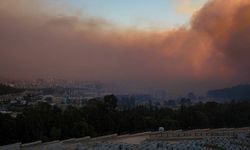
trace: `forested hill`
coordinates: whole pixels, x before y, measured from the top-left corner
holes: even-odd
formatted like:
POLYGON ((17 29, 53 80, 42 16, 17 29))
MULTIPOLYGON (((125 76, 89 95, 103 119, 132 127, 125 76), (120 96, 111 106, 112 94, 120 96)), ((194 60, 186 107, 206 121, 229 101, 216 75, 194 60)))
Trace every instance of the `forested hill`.
POLYGON ((209 97, 221 99, 238 100, 245 100, 250 99, 250 85, 239 85, 237 86, 236 86, 229 88, 215 90, 211 90, 207 92, 207 96, 209 97))
POLYGON ((23 91, 23 89, 16 88, 5 85, 0 83, 0 95, 4 95, 8 94, 19 93, 23 91))

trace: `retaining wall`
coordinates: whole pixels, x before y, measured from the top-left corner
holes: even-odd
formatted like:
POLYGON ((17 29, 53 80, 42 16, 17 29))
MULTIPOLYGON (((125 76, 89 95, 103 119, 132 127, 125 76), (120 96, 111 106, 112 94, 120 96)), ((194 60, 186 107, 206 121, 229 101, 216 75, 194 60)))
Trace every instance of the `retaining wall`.
POLYGON ((118 143, 120 142, 132 144, 138 144, 143 141, 149 139, 147 140, 166 139, 164 140, 171 139, 176 139, 174 140, 183 139, 202 138, 208 136, 235 136, 239 134, 250 134, 250 127, 246 127, 244 128, 232 128, 210 129, 199 129, 186 131, 178 130, 173 131, 157 132, 146 132, 134 134, 130 134, 122 135, 115 134, 104 136, 92 138, 88 136, 87 137, 77 138, 67 139, 69 140, 46 142, 48 143, 42 143, 42 141, 38 141, 30 143, 22 144, 23 143, 18 143, 2 146, 0 146, 0 150, 74 150, 76 149, 78 144, 92 144, 106 142, 111 142, 118 143))

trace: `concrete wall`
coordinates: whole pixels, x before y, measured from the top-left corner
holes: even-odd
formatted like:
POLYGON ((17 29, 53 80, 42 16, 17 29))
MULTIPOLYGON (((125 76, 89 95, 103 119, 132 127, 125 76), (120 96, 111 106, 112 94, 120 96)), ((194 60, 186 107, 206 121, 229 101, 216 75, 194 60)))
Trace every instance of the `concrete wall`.
POLYGON ((75 138, 62 141, 56 141, 44 143, 41 142, 43 141, 38 141, 30 143, 25 144, 17 143, 9 145, 4 146, 0 146, 0 150, 74 150, 76 149, 78 144, 87 144, 85 145, 104 142, 120 143, 137 144, 138 144, 143 141, 149 139, 169 139, 173 138, 179 140, 177 139, 185 138, 189 139, 196 138, 201 138, 207 136, 234 136, 238 134, 245 133, 249 134, 250 132, 250 127, 245 127, 247 128, 241 128, 233 129, 235 128, 225 129, 226 128, 218 129, 201 129, 185 131, 179 130, 172 131, 158 132, 147 132, 135 134, 129 134, 117 136, 119 135, 115 134, 104 136, 93 138, 87 137, 79 138, 75 138))
POLYGON ((117 143, 122 143, 135 144, 139 144, 144 141, 150 138, 149 134, 150 135, 152 132, 143 132, 145 133, 130 134, 118 136, 117 138, 112 141, 112 142, 117 143))
POLYGON ((4 146, 0 146, 0 150, 20 150, 20 147, 21 143, 17 143, 13 144, 4 146))
POLYGON ((149 136, 150 136, 150 139, 162 139, 181 138, 185 137, 196 138, 200 138, 208 136, 231 136, 229 137, 235 136, 238 134, 245 133, 249 134, 250 132, 250 127, 245 127, 247 128, 234 128, 236 129, 230 128, 212 129, 199 129, 186 131, 182 131, 178 130, 174 131, 156 132, 152 132, 149 136))
POLYGON ((62 150, 63 148, 63 146, 61 142, 60 141, 56 141, 45 143, 40 142, 42 141, 39 141, 35 142, 26 144, 22 144, 21 146, 21 150, 62 150))

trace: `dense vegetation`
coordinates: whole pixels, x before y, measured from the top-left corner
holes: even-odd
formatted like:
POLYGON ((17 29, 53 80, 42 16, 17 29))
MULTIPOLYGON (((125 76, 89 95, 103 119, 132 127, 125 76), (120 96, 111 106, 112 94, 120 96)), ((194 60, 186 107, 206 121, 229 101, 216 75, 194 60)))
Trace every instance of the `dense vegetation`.
POLYGON ((97 136, 114 133, 130 133, 153 130, 157 130, 160 125, 168 129, 181 129, 185 130, 195 128, 209 128, 232 127, 237 127, 250 126, 250 103, 248 102, 220 104, 214 102, 200 103, 193 106, 187 107, 182 106, 179 110, 174 110, 167 108, 163 108, 159 109, 150 107, 140 106, 131 109, 123 110, 117 108, 117 101, 115 96, 111 95, 112 96, 107 96, 102 100, 90 100, 85 106, 80 108, 68 107, 65 109, 59 109, 58 107, 49 105, 44 103, 25 109, 16 117, 12 117, 7 114, 0 114, 0 144, 2 145, 17 142, 22 142, 24 143, 39 140, 48 141, 60 139, 75 138, 89 135, 92 136, 97 136))
POLYGON ((0 95, 12 94, 17 93, 23 92, 23 89, 16 88, 5 85, 0 83, 0 95))

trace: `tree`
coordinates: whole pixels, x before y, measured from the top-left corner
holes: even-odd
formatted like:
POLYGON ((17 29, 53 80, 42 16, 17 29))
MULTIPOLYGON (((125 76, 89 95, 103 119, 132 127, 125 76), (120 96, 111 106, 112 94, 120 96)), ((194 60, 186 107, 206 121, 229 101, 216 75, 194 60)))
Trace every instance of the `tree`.
POLYGON ((108 110, 112 110, 112 111, 116 109, 117 105, 117 98, 113 95, 108 95, 104 97, 104 101, 105 105, 108 109, 108 110))
POLYGON ((53 127, 52 128, 50 132, 50 139, 53 140, 57 140, 61 138, 61 130, 59 128, 53 127))

